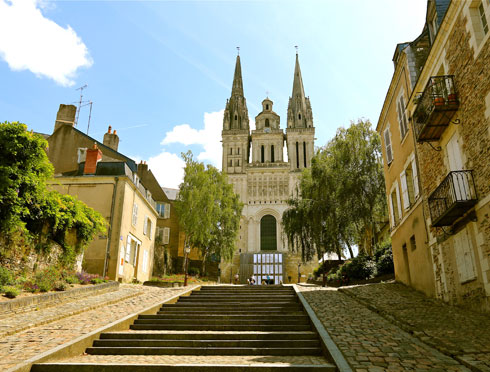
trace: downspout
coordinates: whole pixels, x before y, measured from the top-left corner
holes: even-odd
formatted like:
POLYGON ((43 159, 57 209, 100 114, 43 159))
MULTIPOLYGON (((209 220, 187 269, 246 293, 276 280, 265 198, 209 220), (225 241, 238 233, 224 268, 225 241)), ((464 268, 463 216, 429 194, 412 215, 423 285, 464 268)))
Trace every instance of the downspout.
MULTIPOLYGON (((106 252, 105 256, 104 263, 103 277, 105 277, 107 272, 107 268, 110 254, 111 237, 112 233, 112 228, 114 221, 114 209, 116 197, 117 187, 119 177, 115 177, 115 182, 113 185, 113 192, 111 205, 110 220, 109 230, 108 235, 106 247, 106 252)), ((117 275, 117 267, 116 269, 116 277, 117 275)))

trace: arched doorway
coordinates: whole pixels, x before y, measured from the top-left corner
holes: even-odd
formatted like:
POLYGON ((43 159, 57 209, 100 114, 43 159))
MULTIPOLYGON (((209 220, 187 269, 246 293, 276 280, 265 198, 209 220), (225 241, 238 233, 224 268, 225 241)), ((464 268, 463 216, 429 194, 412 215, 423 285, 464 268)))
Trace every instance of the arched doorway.
POLYGON ((266 215, 261 219, 260 226, 260 243, 261 241, 260 248, 262 250, 277 250, 277 229, 276 225, 277 225, 275 217, 271 215, 266 215))

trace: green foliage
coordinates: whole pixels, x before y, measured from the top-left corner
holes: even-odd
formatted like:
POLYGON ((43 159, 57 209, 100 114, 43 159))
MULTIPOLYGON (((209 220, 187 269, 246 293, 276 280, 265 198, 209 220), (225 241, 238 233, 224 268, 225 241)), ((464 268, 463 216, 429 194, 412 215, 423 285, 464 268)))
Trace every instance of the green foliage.
POLYGON ((55 285, 59 280, 61 276, 60 271, 54 267, 50 267, 46 269, 39 272, 35 275, 35 280, 34 284, 38 286, 39 290, 42 292, 46 292, 54 289, 55 285))
POLYGON ((226 175, 209 165, 206 167, 201 163, 194 160, 191 152, 182 155, 186 164, 183 183, 180 185, 179 198, 176 203, 176 208, 179 219, 179 223, 186 235, 186 244, 199 250, 203 261, 203 275, 205 271, 206 258, 213 254, 224 259, 231 259, 235 248, 235 242, 238 232, 241 213, 243 206, 238 197, 234 192, 232 186, 227 182, 226 175))
POLYGON ((13 298, 17 297, 20 293, 20 291, 17 287, 13 286, 4 286, 3 289, 3 291, 6 297, 9 298, 13 298))
MULTIPOLYGON (((53 168, 46 154, 47 142, 39 135, 27 131, 27 126, 17 122, 11 123, 5 122, 0 124, 0 232, 11 239, 20 231, 25 238, 35 237, 40 241, 38 245, 41 249, 48 246, 45 242, 46 238, 52 239, 63 247, 64 251, 61 263, 65 265, 72 264, 75 258, 98 232, 105 232, 106 222, 100 214, 72 196, 47 190, 47 181, 53 176, 53 168), (65 242, 66 236, 72 229, 76 231, 77 245, 73 247, 65 242)), ((8 255, 9 251, 3 251, 0 255, 8 255)))
POLYGON ((67 288, 67 283, 63 281, 60 280, 54 283, 53 289, 56 291, 65 291, 67 288))
POLYGON ((200 274, 200 270, 197 268, 189 268, 188 270, 188 274, 192 276, 198 276, 200 274))
POLYGON ((8 269, 0 266, 0 287, 3 286, 9 285, 14 283, 14 276, 12 272, 8 269))
POLYGON ((359 254, 359 255, 342 265, 340 269, 342 276, 349 278, 347 279, 361 280, 370 279, 375 275, 376 271, 376 263, 368 256, 363 254, 359 254))
POLYGON ((375 253, 377 276, 394 273, 394 267, 392 250, 392 246, 388 243, 380 247, 375 253))
POLYGON ((303 260, 311 260, 315 254, 320 258, 326 251, 335 253, 340 257, 343 251, 347 249, 353 258, 352 246, 360 243, 363 235, 366 231, 372 234, 376 231, 378 221, 385 220, 386 212, 385 189, 381 158, 381 146, 378 134, 372 130, 369 121, 358 121, 346 129, 340 128, 333 139, 324 147, 320 149, 312 159, 311 167, 304 170, 300 180, 297 196, 288 201, 290 208, 283 213, 283 225, 292 250, 301 250, 303 260))

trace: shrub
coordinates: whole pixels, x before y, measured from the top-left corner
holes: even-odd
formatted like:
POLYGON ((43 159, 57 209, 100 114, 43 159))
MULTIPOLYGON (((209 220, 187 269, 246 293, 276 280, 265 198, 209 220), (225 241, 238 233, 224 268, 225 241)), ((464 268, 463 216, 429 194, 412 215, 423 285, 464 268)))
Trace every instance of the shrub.
POLYGON ((8 269, 4 267, 0 267, 0 286, 2 286, 9 285, 14 283, 14 277, 11 271, 8 269))
POLYGON ((31 281, 26 281, 24 284, 23 289, 28 292, 33 293, 37 292, 40 290, 39 286, 31 281))
POLYGON ((68 276, 64 278, 65 282, 68 284, 79 284, 79 280, 77 276, 75 275, 71 275, 73 276, 68 276))
POLYGON ((106 281, 105 279, 98 277, 91 279, 91 283, 95 285, 95 284, 99 284, 107 282, 106 281))
POLYGON ((99 276, 98 275, 92 274, 87 273, 87 272, 82 271, 78 273, 77 272, 76 276, 78 279, 79 283, 83 285, 90 284, 92 279, 93 279, 99 276))
POLYGON ((54 267, 50 267, 35 274, 35 283, 39 288, 40 292, 46 292, 51 290, 55 287, 55 283, 57 283, 61 276, 60 272, 54 267))
POLYGON ((9 298, 13 298, 17 297, 20 293, 20 291, 17 287, 13 286, 4 286, 3 289, 4 292, 6 297, 9 298))
POLYGON ((196 268, 193 267, 188 269, 188 274, 192 276, 198 276, 200 274, 200 270, 197 268, 196 268))
POLYGON ((394 269, 393 258, 391 244, 383 249, 378 250, 375 255, 379 257, 377 257, 376 267, 377 271, 377 276, 382 275, 394 273, 394 269), (379 256, 378 252, 380 252, 379 256))
POLYGON ((362 280, 370 278, 374 276, 376 272, 376 264, 371 257, 361 254, 343 265, 340 270, 343 275, 350 279, 362 280))

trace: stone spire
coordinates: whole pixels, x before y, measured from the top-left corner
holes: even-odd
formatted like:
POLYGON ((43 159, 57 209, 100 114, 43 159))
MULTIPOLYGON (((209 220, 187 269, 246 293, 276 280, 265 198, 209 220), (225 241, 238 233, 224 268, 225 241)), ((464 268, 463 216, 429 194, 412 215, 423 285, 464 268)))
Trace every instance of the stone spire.
POLYGON ((241 56, 237 55, 236 63, 233 82, 232 91, 232 97, 236 95, 243 97, 244 95, 243 89, 243 85, 241 69, 240 57, 241 56))
POLYGON ((241 56, 237 55, 236 63, 233 81, 231 96, 226 105, 223 121, 223 130, 232 130, 239 129, 248 131, 249 125, 248 110, 246 104, 246 100, 244 96, 240 57, 241 56))
POLYGON ((288 128, 304 128, 313 126, 313 121, 310 102, 308 97, 305 96, 304 88, 302 78, 301 69, 300 69, 298 53, 296 53, 296 59, 293 84, 292 95, 289 100, 288 109, 288 128))

